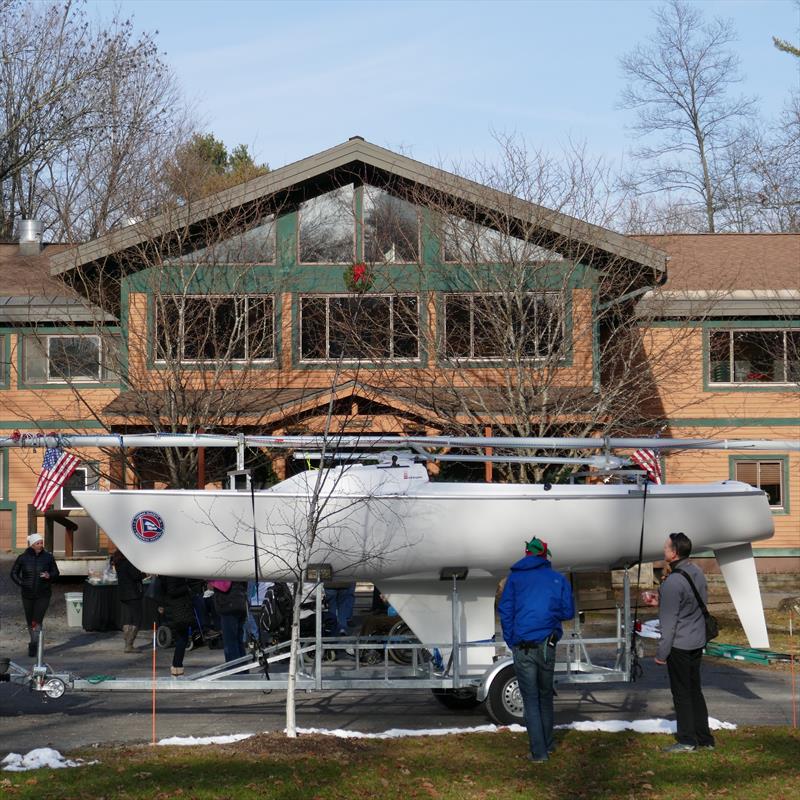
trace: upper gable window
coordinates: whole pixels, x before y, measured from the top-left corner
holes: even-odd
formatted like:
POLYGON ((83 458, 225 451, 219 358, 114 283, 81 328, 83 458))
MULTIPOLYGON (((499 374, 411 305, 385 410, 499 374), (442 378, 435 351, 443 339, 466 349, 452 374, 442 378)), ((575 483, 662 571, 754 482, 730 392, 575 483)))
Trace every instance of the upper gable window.
POLYGON ((444 216, 441 221, 441 244, 443 260, 447 263, 483 264, 488 263, 523 263, 562 260, 561 255, 538 245, 465 219, 453 216, 444 216))
POLYGON ((229 264, 274 264, 276 251, 276 228, 274 215, 268 215, 256 226, 244 232, 227 237, 221 232, 219 241, 184 255, 177 259, 173 259, 166 263, 229 264))
POLYGON ((785 384, 800 382, 800 330, 755 329, 751 330, 717 330, 710 331, 709 374, 711 384, 767 384, 772 383, 785 384))
POLYGON ((355 260, 355 221, 354 188, 353 184, 349 184, 304 202, 300 206, 298 228, 298 259, 302 263, 352 264, 355 260))
POLYGON ((364 260, 371 263, 415 263, 419 261, 420 245, 420 235, 419 214, 416 206, 383 190, 365 184, 364 189, 363 210, 364 260))
POLYGON ((227 362, 260 361, 274 359, 274 301, 271 295, 247 296, 169 296, 158 298, 155 310, 156 338, 156 360, 170 362, 215 362, 215 366, 227 362))

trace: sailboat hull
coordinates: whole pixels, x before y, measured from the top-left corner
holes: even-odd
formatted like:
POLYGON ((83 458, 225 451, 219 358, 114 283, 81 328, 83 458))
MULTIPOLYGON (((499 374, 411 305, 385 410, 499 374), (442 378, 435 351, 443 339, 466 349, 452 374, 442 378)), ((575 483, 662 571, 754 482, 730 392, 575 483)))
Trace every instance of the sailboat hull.
POLYGON ((522 553, 523 543, 535 535, 549 542, 555 568, 564 571, 608 570, 638 561, 640 545, 644 562, 661 558, 664 539, 673 530, 687 533, 696 551, 723 548, 769 538, 774 532, 766 495, 746 484, 728 481, 719 484, 650 486, 646 490, 628 485, 513 485, 408 482, 388 486, 341 481, 317 496, 322 507, 315 526, 308 523, 315 518, 308 486, 292 479, 269 490, 250 493, 233 491, 99 491, 75 493, 83 506, 136 566, 146 572, 204 578, 252 579, 256 573, 270 580, 295 580, 299 554, 309 544, 306 561, 329 564, 337 577, 370 580, 429 575, 438 577, 440 569, 461 565, 484 575, 502 576, 522 553))

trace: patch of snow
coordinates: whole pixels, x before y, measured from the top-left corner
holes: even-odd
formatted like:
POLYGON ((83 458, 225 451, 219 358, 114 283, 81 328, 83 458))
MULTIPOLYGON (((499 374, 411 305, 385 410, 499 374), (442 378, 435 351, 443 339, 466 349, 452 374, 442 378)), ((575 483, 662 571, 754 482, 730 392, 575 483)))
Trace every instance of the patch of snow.
POLYGON ((49 768, 54 769, 80 766, 99 763, 95 761, 85 761, 81 759, 72 760, 66 759, 56 750, 47 747, 33 749, 25 755, 10 753, 0 761, 3 771, 19 772, 43 768, 49 768))
POLYGON ((158 741, 157 745, 180 746, 188 746, 218 744, 227 744, 243 740, 251 737, 256 734, 248 733, 237 734, 201 737, 170 737, 158 741))
POLYGON ((492 724, 488 724, 466 728, 416 729, 390 729, 384 732, 368 733, 339 729, 309 728, 297 728, 298 734, 304 735, 315 734, 332 736, 345 739, 384 739, 429 736, 440 736, 469 733, 489 733, 501 730, 509 730, 515 732, 523 732, 527 729, 520 725, 499 726, 492 724))
MULTIPOLYGON (((412 737, 440 736, 475 733, 492 733, 502 731, 525 733, 527 728, 518 724, 503 726, 486 724, 472 727, 428 729, 391 729, 381 732, 363 732, 340 729, 310 728, 296 728, 299 735, 323 735, 346 739, 386 739, 412 737)), ((676 733, 676 721, 660 718, 630 721, 620 720, 596 721, 579 721, 567 724, 557 725, 555 729, 597 732, 618 732, 628 730, 644 734, 650 733, 671 734, 676 733)), ((248 733, 223 736, 195 737, 172 737, 160 740, 158 745, 170 745, 187 746, 213 744, 225 744, 245 739, 255 735, 248 733)), ((738 725, 709 717, 709 727, 713 730, 735 730, 738 725)))
MULTIPOLYGON (((639 733, 648 733, 671 734, 676 733, 677 727, 676 721, 662 718, 654 718, 656 719, 629 721, 619 720, 597 721, 581 721, 555 726, 556 729, 569 729, 581 731, 602 732, 617 732, 629 730, 639 733)), ((708 720, 710 729, 715 730, 735 730, 738 726, 732 723, 720 721, 710 716, 708 720)))

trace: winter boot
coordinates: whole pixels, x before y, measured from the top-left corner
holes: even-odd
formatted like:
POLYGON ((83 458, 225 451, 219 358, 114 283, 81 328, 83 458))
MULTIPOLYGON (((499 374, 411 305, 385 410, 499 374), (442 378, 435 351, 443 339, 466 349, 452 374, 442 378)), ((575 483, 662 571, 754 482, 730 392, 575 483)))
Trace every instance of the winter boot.
POLYGON ((130 636, 129 647, 130 648, 126 647, 126 652, 138 652, 138 650, 134 647, 134 643, 137 636, 139 630, 137 626, 130 626, 130 636))
POLYGON ((132 644, 131 636, 132 626, 128 625, 124 625, 123 627, 124 649, 124 653, 130 653, 134 651, 132 644))
POLYGON ((28 646, 28 657, 36 657, 38 653, 39 627, 34 624, 28 628, 30 640, 28 646))

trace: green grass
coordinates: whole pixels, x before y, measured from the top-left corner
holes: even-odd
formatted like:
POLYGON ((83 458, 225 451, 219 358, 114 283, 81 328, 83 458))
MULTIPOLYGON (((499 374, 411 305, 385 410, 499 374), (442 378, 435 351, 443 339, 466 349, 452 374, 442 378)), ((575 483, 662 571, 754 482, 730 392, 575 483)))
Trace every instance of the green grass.
POLYGON ((526 760, 526 735, 508 732, 385 740, 339 740, 331 737, 307 736, 291 741, 278 734, 265 734, 231 745, 181 748, 141 746, 93 749, 69 755, 101 760, 97 765, 22 773, 0 773, 0 795, 11 800, 142 798, 297 800, 373 798, 431 798, 443 800, 475 800, 595 798, 629 800, 633 798, 796 800, 800 795, 800 731, 784 728, 759 727, 719 733, 717 751, 675 755, 661 754, 660 747, 671 742, 671 737, 656 735, 583 733, 571 731, 559 735, 559 749, 547 764, 532 764, 526 760))

